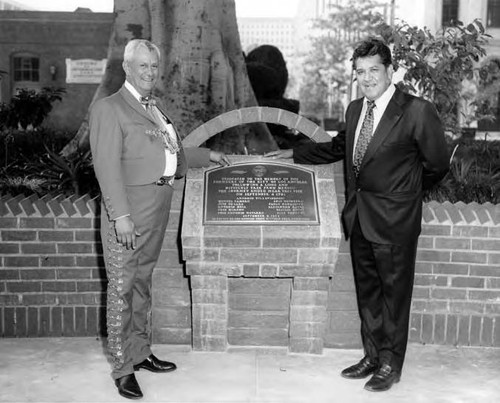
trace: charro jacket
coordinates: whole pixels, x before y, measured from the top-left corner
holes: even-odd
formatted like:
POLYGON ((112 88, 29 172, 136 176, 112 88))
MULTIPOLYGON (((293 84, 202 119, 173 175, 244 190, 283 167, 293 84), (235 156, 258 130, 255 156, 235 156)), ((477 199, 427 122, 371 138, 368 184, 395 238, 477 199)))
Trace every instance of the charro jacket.
MULTIPOLYGON (((123 86, 120 90, 108 97, 99 100, 92 106, 90 116, 90 143, 93 159, 94 169, 99 182, 105 207, 110 220, 130 213, 126 191, 126 186, 136 186, 154 183, 162 176, 165 168, 165 151, 161 140, 148 133, 156 129, 156 124, 135 97, 123 86)), ((194 166, 206 166, 209 162, 209 150, 205 149, 191 148, 185 150, 181 147, 177 155, 177 170, 175 176, 179 178, 184 176, 189 165, 194 166)), ((158 106, 166 116, 161 105, 157 99, 158 106)))

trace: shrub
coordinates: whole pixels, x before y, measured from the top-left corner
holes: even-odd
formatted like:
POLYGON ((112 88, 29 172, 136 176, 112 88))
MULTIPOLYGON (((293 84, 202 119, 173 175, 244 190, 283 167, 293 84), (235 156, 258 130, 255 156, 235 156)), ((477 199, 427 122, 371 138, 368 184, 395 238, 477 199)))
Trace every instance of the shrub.
POLYGON ((450 142, 450 150, 456 149, 450 166, 450 170, 443 180, 436 186, 428 191, 425 196, 425 201, 435 200, 439 202, 448 201, 452 203, 460 202, 469 203, 473 202, 482 203, 489 202, 493 204, 500 204, 500 141, 473 140, 450 142))
POLYGON ((87 193, 94 195, 98 194, 98 185, 91 164, 90 151, 83 153, 77 153, 69 157, 63 157, 58 153, 72 135, 67 133, 57 133, 44 130, 37 132, 7 131, 2 132, 2 165, 0 169, 0 194, 9 194, 14 195, 24 193, 35 193, 41 196, 50 193, 59 193, 67 195, 75 194, 80 195, 87 193))
MULTIPOLYGON (((67 195, 75 194, 80 195, 87 193, 95 197, 100 191, 93 171, 89 152, 77 154, 67 158, 60 155, 60 151, 72 135, 71 133, 56 133, 44 129, 38 132, 6 131, 0 133, 0 194, 27 194, 35 193, 41 196, 48 193, 61 193, 67 195)), ((453 157, 450 171, 438 185, 426 192, 425 201, 434 200, 440 202, 449 201, 453 203, 460 201, 467 203, 471 202, 500 204, 500 141, 472 140, 459 140, 449 142, 450 153, 457 147, 453 157)))
POLYGON ((494 115, 494 106, 477 97, 482 91, 478 93, 477 89, 479 73, 483 82, 488 82, 490 74, 492 80, 496 71, 478 67, 478 62, 486 56, 486 46, 490 38, 481 22, 477 19, 468 25, 458 20, 451 26, 447 26, 433 35, 428 28, 421 28, 404 23, 393 27, 383 23, 378 26, 379 34, 389 43, 393 44, 393 60, 396 68, 404 68, 404 77, 398 85, 402 90, 422 96, 430 100, 435 104, 445 128, 456 135, 461 132, 462 123, 468 125, 473 121, 487 120, 491 121, 494 115), (473 86, 476 91, 463 90, 466 83, 473 86), (464 123, 459 117, 463 117, 464 123))
POLYGON ((0 104, 0 129, 5 128, 17 129, 21 128, 25 130, 29 128, 37 129, 52 110, 52 104, 56 101, 62 101, 62 95, 66 91, 62 88, 57 88, 45 87, 39 92, 28 89, 20 89, 18 93, 12 98, 9 104, 4 103, 0 104))

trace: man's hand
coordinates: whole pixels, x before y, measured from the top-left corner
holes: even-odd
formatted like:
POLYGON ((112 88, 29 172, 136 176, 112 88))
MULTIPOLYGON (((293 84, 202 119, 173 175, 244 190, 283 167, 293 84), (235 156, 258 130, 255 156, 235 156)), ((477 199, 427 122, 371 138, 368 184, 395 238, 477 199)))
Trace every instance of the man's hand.
POLYGON ((135 249, 136 245, 136 237, 141 236, 135 229, 135 225, 130 216, 119 217, 115 222, 115 230, 118 243, 122 245, 128 249, 135 249))
POLYGON ((220 164, 222 166, 226 166, 231 165, 231 164, 225 153, 217 151, 210 151, 210 161, 220 164))
POLYGON ((276 159, 288 159, 293 158, 293 149, 285 149, 283 150, 271 151, 271 152, 264 154, 264 157, 276 159))

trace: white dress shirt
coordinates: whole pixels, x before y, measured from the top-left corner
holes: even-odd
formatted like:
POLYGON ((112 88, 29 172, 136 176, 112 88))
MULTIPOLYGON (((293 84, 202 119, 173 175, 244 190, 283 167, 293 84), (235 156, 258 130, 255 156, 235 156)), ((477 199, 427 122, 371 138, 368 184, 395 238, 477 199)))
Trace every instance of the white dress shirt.
MULTIPOLYGON (((377 127, 388 105, 396 89, 394 84, 391 84, 381 96, 375 100, 375 106, 373 109, 374 124, 373 125, 373 133, 375 133, 377 127)), ((353 150, 353 159, 356 146, 361 129, 367 109, 367 101, 366 96, 363 101, 363 105, 359 120, 357 126, 355 134, 355 140, 353 150)))

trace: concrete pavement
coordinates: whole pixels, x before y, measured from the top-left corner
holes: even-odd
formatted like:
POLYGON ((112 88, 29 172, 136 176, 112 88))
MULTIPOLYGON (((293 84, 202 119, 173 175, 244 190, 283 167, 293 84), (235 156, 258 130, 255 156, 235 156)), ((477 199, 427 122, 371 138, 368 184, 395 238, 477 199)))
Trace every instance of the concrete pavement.
MULTIPOLYGON (((136 375, 145 396, 140 402, 213 403, 328 403, 386 402, 409 403, 500 403, 500 349, 482 348, 459 348, 440 346, 410 344, 401 381, 386 392, 369 392, 362 389, 366 380, 347 380, 338 375, 343 368, 356 362, 361 358, 362 351, 326 349, 321 356, 290 354, 279 348, 233 348, 223 353, 194 352, 187 346, 156 345, 152 348, 158 357, 176 362, 179 370, 165 374, 156 374, 140 370, 136 375)), ((110 368, 104 353, 104 340, 92 338, 39 338, 35 339, 0 339, 0 402, 122 402, 131 401, 119 396, 109 373, 110 368)))

